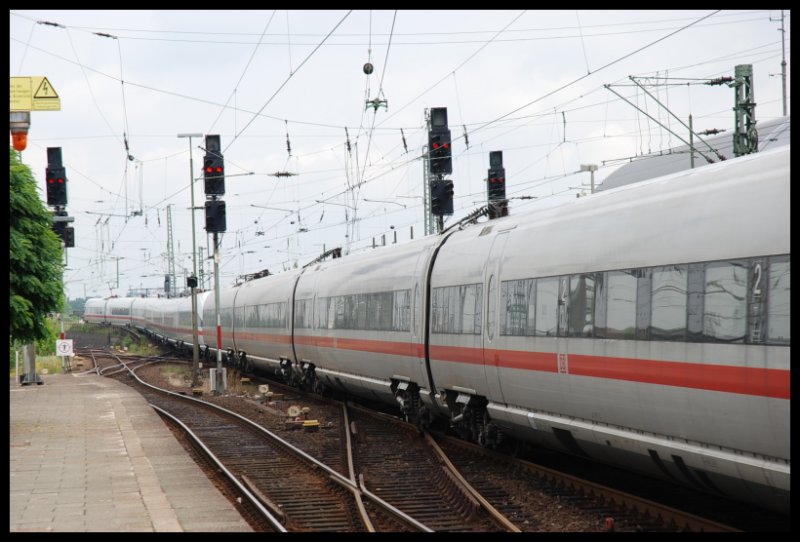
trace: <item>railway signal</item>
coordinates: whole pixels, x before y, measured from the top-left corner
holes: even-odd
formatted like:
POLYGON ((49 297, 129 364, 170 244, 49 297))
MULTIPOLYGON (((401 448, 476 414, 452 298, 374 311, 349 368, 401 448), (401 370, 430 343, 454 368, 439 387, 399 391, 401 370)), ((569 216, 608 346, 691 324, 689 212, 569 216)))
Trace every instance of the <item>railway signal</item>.
POLYGON ((207 232, 217 233, 226 231, 226 211, 225 202, 221 200, 207 200, 205 203, 205 210, 206 228, 207 232))
POLYGON ((66 248, 73 248, 75 245, 75 235, 74 228, 68 226, 63 229, 63 234, 62 238, 64 242, 66 248))
POLYGON ((449 180, 433 180, 431 183, 431 213, 438 216, 453 215, 453 196, 454 192, 453 187, 453 181, 449 180))
POLYGON ((505 170, 502 161, 502 151, 492 151, 490 154, 490 167, 488 171, 487 184, 487 198, 489 202, 496 202, 506 200, 505 177, 505 170))
POLYGON ((225 191, 224 166, 224 158, 220 150, 220 135, 206 135, 206 153, 204 157, 203 176, 204 176, 205 194, 215 196, 224 195, 225 191))
POLYGON ((63 206, 67 204, 67 181, 65 169, 62 164, 61 147, 49 147, 47 150, 48 160, 48 164, 46 168, 46 186, 47 204, 51 206, 63 206))
POLYGON ((74 221, 74 217, 68 216, 66 211, 62 210, 55 211, 53 218, 53 223, 52 228, 55 234, 63 240, 66 248, 74 248, 75 236, 74 228, 67 225, 68 223, 74 221))
POLYGON ((489 166, 487 177, 487 200, 489 204, 489 217, 490 219, 508 215, 507 201, 506 196, 506 185, 505 170, 503 166, 502 151, 491 151, 489 159, 489 166))
POLYGON ((447 108, 431 108, 431 126, 429 132, 428 150, 429 152, 429 166, 431 174, 436 175, 444 175, 452 173, 452 150, 451 133, 447 125, 447 108))

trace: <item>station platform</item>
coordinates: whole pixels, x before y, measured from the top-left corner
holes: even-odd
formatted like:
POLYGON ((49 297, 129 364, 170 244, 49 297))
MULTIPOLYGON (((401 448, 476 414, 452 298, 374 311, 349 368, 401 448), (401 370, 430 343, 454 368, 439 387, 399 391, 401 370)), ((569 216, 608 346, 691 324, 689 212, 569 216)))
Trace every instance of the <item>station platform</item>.
POLYGON ((252 532, 250 526, 204 474, 144 398, 126 385, 104 376, 71 374, 42 375, 44 384, 22 386, 10 379, 10 532, 252 532))

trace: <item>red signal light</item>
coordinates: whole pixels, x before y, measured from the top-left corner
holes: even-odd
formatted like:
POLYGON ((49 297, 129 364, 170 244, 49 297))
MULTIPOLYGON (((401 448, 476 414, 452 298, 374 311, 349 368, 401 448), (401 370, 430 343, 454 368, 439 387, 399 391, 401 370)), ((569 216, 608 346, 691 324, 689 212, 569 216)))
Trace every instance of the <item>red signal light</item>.
POLYGON ((215 171, 218 173, 221 173, 223 170, 224 169, 220 166, 217 166, 215 171))
POLYGON ((441 146, 437 143, 433 143, 432 147, 434 150, 439 148, 441 146))

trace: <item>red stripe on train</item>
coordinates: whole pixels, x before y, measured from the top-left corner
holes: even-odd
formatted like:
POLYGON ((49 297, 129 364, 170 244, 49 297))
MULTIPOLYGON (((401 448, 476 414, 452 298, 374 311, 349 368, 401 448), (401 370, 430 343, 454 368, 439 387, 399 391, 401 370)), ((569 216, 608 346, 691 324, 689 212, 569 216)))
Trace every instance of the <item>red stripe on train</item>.
MULTIPOLYGON (((790 399, 790 371, 786 370, 697 363, 569 354, 563 360, 562 371, 574 375, 708 390, 785 399, 790 399)), ((552 372, 559 372, 558 354, 550 353, 495 350, 486 350, 487 361, 499 367, 552 372)), ((449 353, 447 361, 460 361, 452 358, 455 353, 449 353)))
MULTIPOLYGON (((696 363, 568 354, 562 370, 570 375, 591 377, 725 392, 790 400, 790 371, 786 370, 704 364, 696 363)), ((555 373, 559 372, 558 353, 503 350, 483 350, 478 348, 430 345, 431 360, 480 365, 486 363, 502 368, 555 373)), ((302 345, 423 358, 424 353, 423 345, 417 343, 295 335, 295 344, 302 345)), ((253 333, 243 333, 241 339, 262 340, 276 343, 291 344, 289 335, 272 335, 253 333)), ((186 332, 183 328, 171 328, 167 329, 186 332)))

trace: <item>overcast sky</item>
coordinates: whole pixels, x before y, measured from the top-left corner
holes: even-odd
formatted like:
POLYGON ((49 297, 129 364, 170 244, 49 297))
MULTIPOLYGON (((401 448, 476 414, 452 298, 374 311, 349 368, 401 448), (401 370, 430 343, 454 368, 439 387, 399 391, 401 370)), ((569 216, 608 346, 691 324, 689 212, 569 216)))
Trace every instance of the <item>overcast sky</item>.
MULTIPOLYGON (((194 169, 190 170, 190 142, 179 133, 220 134, 226 169, 227 230, 221 242, 221 285, 231 285, 239 276, 268 268, 272 273, 307 263, 325 250, 339 246, 350 252, 371 250, 373 239, 402 242, 423 236, 423 148, 427 143, 425 113, 431 107, 446 107, 453 140, 454 215, 446 225, 485 203, 489 151, 502 150, 509 195, 511 199, 511 213, 518 214, 565 202, 589 188, 589 173, 579 171, 582 164, 597 164, 596 183, 631 158, 681 145, 681 140, 603 86, 607 85, 684 139, 688 135, 675 116, 686 122, 691 113, 696 131, 733 128, 734 89, 702 84, 704 80, 733 75, 736 64, 753 64, 757 122, 783 116, 781 11, 274 11, 10 11, 10 76, 46 76, 61 99, 61 112, 34 111, 23 161, 33 169, 43 201, 47 147, 61 147, 69 183, 68 214, 75 217, 76 247, 69 250, 65 280, 69 298, 128 293, 129 288, 162 288, 167 270, 168 206, 171 212, 176 271, 180 285, 192 267, 190 184, 193 176, 195 207, 205 201, 201 171, 204 137, 191 139, 194 169), (635 86, 629 76, 636 77, 652 96, 635 86), (363 72, 367 61, 375 67, 370 76, 363 72)), ((209 255, 203 211, 196 213, 196 243, 209 255)), ((784 11, 786 63, 790 66, 790 11, 784 11)))

